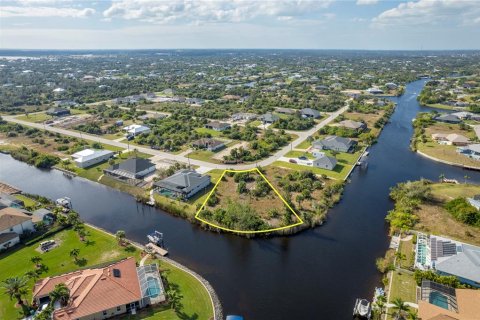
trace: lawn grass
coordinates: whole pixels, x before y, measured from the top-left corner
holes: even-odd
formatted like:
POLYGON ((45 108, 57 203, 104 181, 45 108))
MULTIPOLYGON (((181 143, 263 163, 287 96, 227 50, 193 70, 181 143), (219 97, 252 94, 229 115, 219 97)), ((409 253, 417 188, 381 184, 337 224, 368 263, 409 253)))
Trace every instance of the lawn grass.
POLYGON ((447 201, 452 200, 458 197, 472 197, 480 193, 480 186, 478 185, 467 184, 463 183, 459 184, 439 183, 432 185, 432 194, 438 199, 443 201, 447 201))
MULTIPOLYGON (((43 259, 43 263, 48 267, 48 271, 41 276, 43 277, 60 274, 80 268, 68 254, 74 248, 80 249, 79 259, 85 258, 86 266, 90 266, 117 260, 131 256, 140 257, 140 250, 128 251, 122 247, 118 246, 114 238, 102 232, 87 226, 89 244, 80 241, 76 232, 70 229, 64 230, 45 240, 54 239, 61 245, 47 253, 41 254, 35 250, 40 243, 35 243, 30 246, 14 249, 0 255, 0 281, 4 281, 7 278, 15 276, 21 276, 29 271, 34 270, 34 266, 30 259, 34 256, 39 255, 43 259)), ((10 301, 8 296, 0 293, 0 319, 17 319, 19 315, 20 310, 15 308, 15 302, 10 301)), ((30 302, 32 293, 29 289, 28 299, 30 302)), ((33 287, 34 281, 29 281, 29 287, 33 287)))
POLYGON ((214 129, 200 128, 195 128, 195 131, 201 134, 209 134, 213 137, 217 137, 222 135, 222 133, 218 131, 212 130, 214 129))
POLYGON ((413 274, 407 274, 406 272, 398 271, 393 271, 392 281, 391 286, 391 291, 389 295, 389 302, 392 302, 395 298, 400 298, 406 302, 411 302, 416 303, 416 283, 413 274))
POLYGON ((456 109, 452 106, 447 105, 438 103, 434 104, 428 104, 424 105, 424 106, 433 108, 449 110, 454 110, 456 109))
POLYGON ((130 194, 136 196, 146 196, 146 190, 142 188, 125 183, 118 180, 105 175, 103 175, 98 182, 113 188, 130 194))
POLYGON ((309 159, 315 159, 315 158, 311 153, 299 151, 289 151, 286 155, 285 153, 285 157, 292 158, 298 158, 302 156, 304 156, 308 158, 309 159))
POLYGON ((414 249, 413 238, 407 241, 400 241, 399 250, 401 254, 405 255, 405 259, 401 260, 400 264, 401 268, 407 269, 413 266, 414 262, 414 249))
POLYGON ((53 117, 43 112, 40 113, 37 113, 25 115, 20 116, 16 117, 19 121, 20 120, 35 123, 42 123, 46 121, 47 120, 53 119, 53 117))
POLYGON ((344 180, 351 169, 353 165, 346 165, 339 162, 334 170, 328 170, 310 166, 306 166, 282 161, 276 161, 271 165, 278 167, 301 171, 304 170, 308 170, 318 175, 325 175, 333 179, 340 180, 344 180))
POLYGON ((470 166, 475 167, 480 167, 480 161, 472 159, 464 155, 460 154, 456 152, 456 146, 448 145, 441 145, 431 140, 424 143, 421 142, 417 143, 417 150, 425 154, 438 159, 462 165, 470 166))
POLYGON ((248 126, 249 125, 253 127, 257 127, 261 125, 263 123, 259 120, 253 120, 255 121, 248 122, 248 126))
POLYGON ((36 201, 24 195, 20 194, 16 194, 15 197, 16 198, 23 201, 25 205, 25 207, 34 207, 36 205, 36 201))
POLYGON ((188 158, 189 157, 193 159, 209 162, 219 163, 221 162, 217 160, 212 158, 215 154, 216 153, 211 151, 205 150, 196 150, 188 154, 188 158))
POLYGON ((305 150, 309 148, 312 145, 310 141, 307 140, 309 139, 306 139, 297 146, 296 149, 305 149, 305 150))

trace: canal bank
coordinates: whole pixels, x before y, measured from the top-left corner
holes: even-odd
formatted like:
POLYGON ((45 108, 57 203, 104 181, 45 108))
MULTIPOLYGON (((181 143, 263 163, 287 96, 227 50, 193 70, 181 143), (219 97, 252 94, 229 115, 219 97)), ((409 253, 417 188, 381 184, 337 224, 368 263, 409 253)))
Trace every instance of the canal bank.
MULTIPOLYGON (((375 258, 383 256, 388 246, 388 227, 384 220, 386 212, 394 207, 388 196, 389 188, 404 180, 416 180, 422 177, 435 180, 443 173, 447 178, 463 179, 466 170, 431 161, 409 150, 409 143, 413 130, 411 122, 418 112, 427 110, 418 105, 416 97, 423 87, 425 79, 408 84, 404 96, 390 99, 397 103, 397 108, 376 143, 370 149, 368 170, 354 170, 350 177, 351 183, 345 187, 343 199, 330 212, 324 225, 293 236, 268 239, 247 239, 228 234, 216 234, 203 231, 200 227, 151 207, 137 203, 133 197, 105 186, 82 179, 68 179, 57 171, 42 171, 15 160, 5 155, 0 155, 0 180, 16 186, 29 193, 40 194, 54 199, 68 195, 72 198, 73 205, 85 221, 113 232, 120 229, 125 230, 128 238, 141 243, 146 243, 145 235, 155 229, 164 232, 167 247, 172 258, 192 269, 210 282, 218 294, 226 313, 244 314, 247 319, 317 319, 350 319, 356 297, 371 297, 374 287, 380 285, 381 275, 375 267, 375 258)), ((469 171, 470 182, 480 182, 480 174, 469 171)))

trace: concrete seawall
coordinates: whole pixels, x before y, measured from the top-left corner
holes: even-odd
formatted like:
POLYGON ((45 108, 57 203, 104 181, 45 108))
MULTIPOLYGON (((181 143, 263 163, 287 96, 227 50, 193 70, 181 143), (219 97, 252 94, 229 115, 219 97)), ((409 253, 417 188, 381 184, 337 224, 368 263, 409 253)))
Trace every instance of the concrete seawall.
POLYGON ((426 154, 418 150, 416 152, 420 155, 433 161, 439 162, 445 164, 462 168, 470 170, 480 171, 480 167, 476 167, 470 166, 465 165, 447 161, 445 160, 439 159, 432 156, 426 154))

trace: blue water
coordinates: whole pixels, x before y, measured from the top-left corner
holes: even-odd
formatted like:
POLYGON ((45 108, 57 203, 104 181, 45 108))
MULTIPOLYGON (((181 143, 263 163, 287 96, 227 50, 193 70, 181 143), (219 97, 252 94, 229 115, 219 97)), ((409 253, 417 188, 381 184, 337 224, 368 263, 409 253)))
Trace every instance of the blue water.
POLYGON ((147 292, 147 296, 152 298, 156 298, 160 293, 160 285, 158 279, 154 277, 147 277, 148 287, 147 292))
POLYGON ((429 300, 430 303, 442 308, 448 310, 448 298, 444 295, 438 292, 434 291, 430 293, 429 300))

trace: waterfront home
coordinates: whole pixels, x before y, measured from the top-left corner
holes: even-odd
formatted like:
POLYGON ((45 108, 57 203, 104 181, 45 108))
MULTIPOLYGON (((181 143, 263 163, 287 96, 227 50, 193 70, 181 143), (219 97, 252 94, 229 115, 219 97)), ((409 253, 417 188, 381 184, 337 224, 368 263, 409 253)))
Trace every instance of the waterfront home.
POLYGON ((20 242, 20 235, 27 233, 33 232, 35 229, 32 221, 32 217, 26 214, 21 210, 15 208, 7 207, 0 210, 0 251, 8 248, 20 242))
POLYGON ((137 179, 141 179, 147 175, 155 171, 156 167, 150 160, 141 158, 131 158, 118 164, 115 164, 108 168, 103 170, 105 174, 118 179, 122 180, 137 179))
POLYGON ((192 197, 201 191, 206 189, 210 185, 211 181, 211 177, 208 175, 202 175, 198 173, 194 170, 185 169, 177 172, 171 176, 159 181, 155 182, 154 186, 155 186, 158 193, 166 196, 184 199, 188 199, 192 197))
POLYGON ((456 134, 449 134, 436 133, 432 134, 432 139, 438 143, 441 144, 460 146, 467 146, 470 141, 468 138, 462 135, 456 134))
POLYGON ((419 233, 417 237, 415 267, 424 270, 432 269, 441 275, 454 276, 458 278, 461 283, 480 288, 480 247, 471 245, 447 238, 431 235, 429 236, 419 233))
POLYGON ((332 170, 336 167, 337 163, 337 162, 336 158, 328 156, 324 154, 323 155, 319 155, 317 158, 312 161, 312 166, 315 167, 324 169, 328 170, 332 170))
POLYGON ((384 92, 384 91, 376 87, 373 87, 366 90, 366 91, 371 94, 383 94, 384 92))
POLYGON ((72 158, 78 168, 86 168, 107 160, 114 156, 114 152, 109 150, 87 149, 72 154, 72 158))
POLYGON ((133 137, 143 134, 147 134, 151 131, 149 127, 147 126, 135 124, 133 124, 123 128, 124 131, 130 136, 135 136, 133 137))
POLYGON ((480 290, 464 289, 457 289, 431 281, 424 280, 421 285, 420 294, 417 301, 418 307, 418 313, 419 319, 426 320, 472 320, 477 319, 480 312, 480 290))
POLYGON ((394 90, 398 89, 398 85, 392 82, 388 82, 387 84, 386 82, 384 86, 389 90, 394 90))
POLYGON ((362 131, 366 129, 367 127, 365 123, 351 120, 349 119, 345 120, 344 120, 337 123, 336 126, 345 128, 357 131, 362 131))
POLYGON ((278 121, 281 118, 277 115, 273 114, 270 112, 268 112, 261 116, 260 115, 260 120, 261 120, 263 124, 273 124, 273 123, 278 121))
POLYGON ((0 208, 3 207, 23 208, 24 206, 24 201, 15 197, 15 196, 2 192, 0 192, 0 208))
POLYGON ((319 111, 314 109, 308 108, 303 108, 302 110, 301 108, 301 113, 302 117, 307 118, 312 118, 316 119, 321 117, 321 115, 319 111))
POLYGON ((229 123, 225 123, 216 121, 214 121, 207 123, 205 126, 205 128, 210 129, 217 131, 223 131, 231 128, 231 126, 229 123))
POLYGON ((204 149, 208 151, 216 151, 225 147, 225 145, 223 141, 221 141, 209 138, 202 138, 200 139, 195 141, 191 144, 193 148, 200 149, 204 149))
POLYGON ((312 148, 319 150, 331 150, 339 152, 352 152, 357 142, 351 139, 335 136, 328 136, 321 140, 317 140, 312 143, 312 148))
POLYGON ((349 89, 347 90, 343 90, 340 92, 355 100, 361 97, 362 91, 360 90, 349 89))
POLYGON ((471 144, 466 146, 460 147, 457 148, 457 152, 468 157, 476 160, 480 160, 480 144, 471 144))
POLYGON ((44 208, 40 208, 32 212, 32 221, 35 225, 36 224, 40 222, 44 223, 46 225, 50 225, 54 222, 55 218, 54 214, 51 211, 44 208))
POLYGON ((434 119, 435 121, 447 123, 453 124, 457 124, 461 122, 461 119, 454 115, 450 114, 441 114, 443 115, 436 116, 434 119))
POLYGON ((156 263, 137 267, 135 259, 131 257, 103 267, 84 269, 42 279, 35 284, 33 291, 33 302, 40 308, 50 302, 50 293, 54 290, 56 285, 62 283, 66 285, 71 293, 65 306, 55 303, 52 320, 82 320, 105 319, 124 314, 134 314, 140 309, 150 305, 165 301, 165 291, 156 263))
POLYGON ((70 110, 65 108, 57 107, 52 107, 46 111, 46 114, 51 116, 60 117, 70 115, 70 110))
POLYGON ((471 117, 476 115, 472 114, 474 113, 463 111, 459 112, 456 112, 449 114, 457 117, 463 120, 469 119, 473 118, 471 117))

